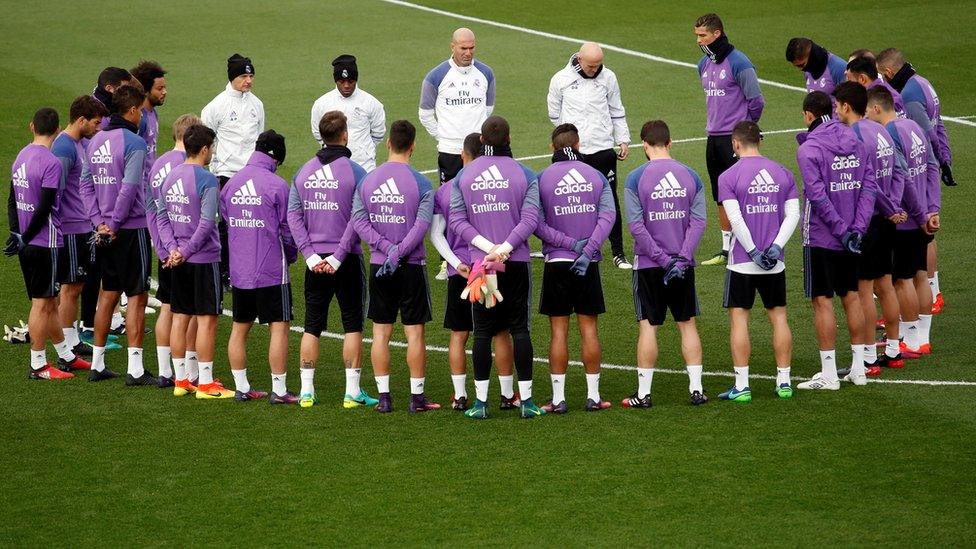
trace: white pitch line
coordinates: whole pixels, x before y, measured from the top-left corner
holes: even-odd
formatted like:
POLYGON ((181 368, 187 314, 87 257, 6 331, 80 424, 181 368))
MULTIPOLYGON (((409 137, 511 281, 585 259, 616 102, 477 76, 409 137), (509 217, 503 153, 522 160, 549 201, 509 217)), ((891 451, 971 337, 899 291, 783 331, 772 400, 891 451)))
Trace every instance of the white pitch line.
MULTIPOLYGON (((578 45, 586 41, 585 40, 486 19, 460 14, 400 0, 378 0, 386 3, 427 12, 461 20, 468 21, 570 43, 578 45)), ((600 42, 600 46, 605 50, 612 51, 656 62, 689 68, 697 68, 697 64, 659 56, 600 42)), ((770 86, 800 92, 807 92, 806 88, 765 79, 759 79, 760 83, 770 86)), ((965 125, 976 127, 976 123, 957 117, 941 116, 943 120, 965 125)))
MULTIPOLYGON (((868 379, 869 383, 918 385, 925 386, 955 386, 976 387, 976 381, 913 380, 909 379, 904 380, 868 379)), ((605 363, 601 363, 601 369, 629 371, 637 371, 636 366, 605 363)), ((733 378, 735 373, 715 371, 703 371, 702 376, 733 378)), ((655 368, 655 373, 681 375, 687 375, 687 371, 664 368, 655 368)), ((323 331, 321 336, 342 341, 345 335, 328 331, 323 331)), ((426 350, 442 353, 447 353, 449 348, 441 346, 425 345, 426 350)), ((757 374, 750 374, 752 379, 777 380, 776 376, 757 374)), ((389 344, 392 347, 407 348, 406 342, 391 340, 389 344)), ((533 363, 548 364, 548 359, 540 357, 533 357, 533 363)), ((289 326, 290 331, 298 333, 305 333, 302 326, 289 326)), ((583 367, 582 361, 570 360, 569 365, 583 367)), ((233 317, 231 309, 223 309, 223 316, 233 317)), ((807 380, 805 377, 794 376, 790 379, 798 381, 807 380)), ((372 343, 372 338, 364 337, 363 343, 372 343)), ((466 349, 466 354, 470 355, 472 350, 466 349)))
MULTIPOLYGON (((767 131, 763 131, 762 135, 766 135, 790 133, 794 133, 807 130, 805 128, 796 128, 792 129, 788 129, 767 131)), ((522 161, 542 159, 551 157, 553 153, 547 153, 547 154, 527 156, 515 158, 516 161, 522 161)), ((707 141, 707 136, 703 137, 684 138, 672 141, 673 144, 707 141)), ((439 169, 430 169, 428 170, 419 172, 424 175, 437 173, 439 169)))

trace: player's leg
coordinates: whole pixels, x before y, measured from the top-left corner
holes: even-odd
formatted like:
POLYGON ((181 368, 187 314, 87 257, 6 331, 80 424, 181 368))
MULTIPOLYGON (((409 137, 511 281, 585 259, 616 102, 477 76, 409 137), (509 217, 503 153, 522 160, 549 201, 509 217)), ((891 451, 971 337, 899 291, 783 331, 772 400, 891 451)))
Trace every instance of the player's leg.
POLYGON ((173 387, 175 383, 174 374, 172 367, 172 358, 170 340, 170 335, 172 327, 171 290, 171 269, 164 267, 162 261, 158 261, 157 272, 158 286, 156 292, 156 297, 161 303, 153 329, 156 348, 158 372, 159 376, 157 383, 160 388, 173 387))
POLYGON ((56 298, 52 297, 32 298, 30 311, 28 317, 28 332, 30 336, 30 359, 29 379, 68 379, 75 376, 69 372, 62 371, 47 362, 45 344, 53 333, 52 328, 57 329, 60 333, 60 326, 57 320, 57 307, 56 298), (51 316, 53 316, 55 320, 52 327, 51 316))
POLYGON ((786 305, 769 308, 766 311, 772 328, 774 353, 777 369, 776 392, 779 397, 785 399, 793 397, 791 382, 791 370, 793 343, 792 333, 788 323, 786 305))
POLYGON ((718 177, 734 163, 736 159, 733 153, 731 141, 731 135, 709 135, 706 140, 706 165, 709 176, 712 196, 717 205, 721 238, 721 249, 710 258, 702 262, 702 265, 710 266, 715 265, 725 265, 728 261, 728 254, 731 247, 732 232, 730 223, 722 205, 718 200, 718 177))
POLYGON ((426 375, 426 358, 425 325, 432 320, 432 309, 426 265, 407 264, 401 266, 392 277, 394 283, 401 289, 400 294, 399 310, 407 343, 407 363, 409 371, 411 396, 409 411, 413 413, 441 409, 439 404, 428 400, 425 393, 426 375))
POLYGON ((719 399, 740 402, 751 402, 751 389, 749 385, 749 364, 751 356, 751 343, 748 328, 750 316, 750 309, 742 307, 729 307, 730 329, 730 341, 731 355, 735 377, 732 387, 719 395, 719 399))
POLYGON ((342 354, 345 377, 345 389, 343 403, 344 408, 352 408, 360 406, 375 406, 379 401, 369 395, 361 386, 362 341, 363 337, 364 313, 366 306, 366 276, 361 256, 353 254, 345 260, 331 282, 340 310, 344 333, 342 354))
POLYGON ((197 322, 196 318, 191 316, 187 325, 186 331, 185 348, 185 366, 189 381, 195 386, 199 380, 199 362, 197 354, 196 340, 197 328, 197 322))
POLYGON ((82 345, 75 323, 78 318, 79 306, 78 308, 79 299, 84 287, 84 282, 75 282, 73 283, 62 283, 59 294, 58 305, 58 314, 63 334, 68 341, 68 343, 76 353, 81 354, 86 346, 82 345))
POLYGON ((520 405, 520 396, 515 390, 514 352, 511 335, 507 329, 493 336, 489 349, 493 343, 496 370, 499 382, 500 400, 500 410, 517 409, 520 405))
POLYGON ((145 369, 143 344, 145 333, 145 310, 149 293, 145 291, 135 295, 128 296, 127 311, 125 316, 128 362, 126 384, 130 386, 153 385, 158 386, 158 381, 155 374, 145 369))
MULTIPOLYGON (((879 357, 878 366, 896 368, 901 368, 904 364, 899 348, 900 308, 897 293, 893 284, 891 275, 886 275, 874 281, 873 291, 876 296, 881 308, 882 317, 885 321, 885 329, 886 343, 884 351, 879 357)), ((874 342, 868 339, 866 345, 874 345, 874 342)), ((871 337, 874 333, 874 327, 872 327, 871 337)), ((869 319, 865 319, 865 323, 869 323, 869 319)))
POLYGON ((804 273, 805 295, 810 299, 814 314, 814 322, 819 348, 821 371, 815 374, 809 381, 798 384, 797 389, 817 389, 838 390, 840 385, 837 372, 835 343, 837 330, 833 307, 836 261, 841 252, 815 247, 804 247, 804 273))
POLYGON ((371 347, 371 360, 380 403, 375 407, 378 412, 385 413, 392 412, 392 398, 390 392, 390 356, 389 343, 393 329, 393 323, 380 323, 374 320, 372 333, 373 341, 371 347))
POLYGON ((404 325, 404 332, 407 342, 407 362, 410 378, 411 400, 409 412, 422 412, 439 409, 441 405, 428 401, 425 394, 426 367, 425 324, 421 324, 404 325))
POLYGON ((927 354, 931 353, 930 335, 932 322, 933 295, 928 280, 927 274, 925 270, 919 270, 914 278, 914 284, 918 297, 919 306, 918 323, 918 350, 923 354, 927 354))
POLYGON ((601 367, 602 350, 599 338, 597 315, 577 314, 578 329, 580 334, 581 356, 586 377, 587 389, 586 411, 597 411, 612 407, 610 402, 602 399, 599 391, 601 367))
POLYGON ((235 316, 227 346, 227 355, 235 385, 235 399, 240 402, 252 400, 252 391, 250 383, 247 377, 247 357, 246 353, 247 337, 254 321, 245 321, 245 315, 238 315, 238 294, 241 290, 231 287, 234 294, 234 308, 235 316))
MULTIPOLYGON (((174 312, 172 316, 172 321, 170 333, 170 346, 175 379, 174 386, 174 396, 183 396, 196 392, 196 386, 192 382, 186 364, 186 359, 191 319, 190 315, 174 312)), ((192 338, 196 339, 196 331, 194 327, 192 338)))
POLYGON ((944 300, 940 289, 938 265, 937 254, 937 243, 934 239, 927 245, 927 277, 933 299, 933 306, 931 310, 933 315, 937 315, 941 313, 944 306, 944 300))
POLYGON ((650 408, 652 404, 651 393, 654 370, 658 356, 657 333, 659 325, 652 325, 647 319, 643 319, 638 322, 637 359, 637 365, 638 387, 635 393, 621 402, 622 406, 626 408, 650 408))
POLYGON ((449 368, 451 375, 454 391, 454 395, 452 399, 452 409, 463 411, 467 409, 466 376, 466 347, 470 332, 466 331, 451 331, 449 338, 448 356, 449 360, 449 368))
POLYGON ((223 285, 221 281, 219 261, 205 264, 186 264, 192 268, 188 270, 193 280, 193 303, 189 307, 189 313, 194 315, 197 323, 196 338, 196 349, 199 362, 199 380, 196 393, 196 399, 225 399, 234 397, 234 391, 227 389, 214 377, 214 365, 217 329, 219 316, 222 311, 222 301, 223 285))
POLYGON ((548 413, 564 414, 568 409, 565 398, 565 391, 566 373, 568 366, 568 333, 570 316, 549 316, 549 322, 550 326, 549 363, 553 395, 551 401, 542 407, 548 413))
POLYGON ((517 375, 520 400, 520 417, 528 419, 544 415, 545 411, 535 404, 532 397, 534 351, 529 330, 529 321, 531 314, 531 273, 529 263, 510 261, 506 267, 506 272, 498 274, 499 290, 506 298, 493 309, 498 312, 501 321, 511 334, 515 369, 517 375))
MULTIPOLYGON (((849 374, 844 379, 858 385, 866 385, 866 372, 864 354, 864 341, 873 341, 873 334, 868 339, 864 339, 864 313, 858 292, 850 291, 840 297, 845 312, 852 353, 852 360, 849 374)), ((873 306, 873 299, 871 305, 873 306)))
POLYGON ((105 351, 112 316, 121 292, 102 289, 99 294, 95 311, 94 324, 94 337, 92 343, 93 350, 91 372, 89 376, 90 381, 98 381, 118 377, 117 373, 107 368, 105 361, 105 351))
POLYGON ((681 350, 689 376, 690 403, 697 406, 708 402, 702 387, 701 377, 703 368, 703 356, 701 342, 695 318, 677 322, 681 343, 681 350))

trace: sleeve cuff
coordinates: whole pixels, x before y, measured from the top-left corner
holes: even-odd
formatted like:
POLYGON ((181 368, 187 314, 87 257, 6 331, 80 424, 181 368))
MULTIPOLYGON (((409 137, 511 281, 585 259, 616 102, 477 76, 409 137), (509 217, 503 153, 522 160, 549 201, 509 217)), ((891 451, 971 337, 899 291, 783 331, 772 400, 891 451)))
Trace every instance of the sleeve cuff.
POLYGON ((337 259, 334 255, 331 255, 327 257, 326 256, 325 260, 332 268, 338 270, 341 264, 341 261, 337 259))
POLYGON ((316 253, 306 258, 306 264, 309 270, 311 270, 320 263, 322 259, 320 255, 316 253))
POLYGON ((498 252, 507 255, 509 255, 514 249, 512 245, 506 241, 499 245, 498 252))
POLYGON ((480 235, 473 237, 472 244, 476 247, 488 254, 495 245, 480 235))

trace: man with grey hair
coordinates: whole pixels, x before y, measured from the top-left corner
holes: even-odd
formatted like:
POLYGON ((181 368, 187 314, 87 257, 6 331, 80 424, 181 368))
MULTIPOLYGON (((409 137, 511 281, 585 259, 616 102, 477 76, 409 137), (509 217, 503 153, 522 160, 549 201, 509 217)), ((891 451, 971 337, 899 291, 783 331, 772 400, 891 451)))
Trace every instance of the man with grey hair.
POLYGON ((630 137, 617 79, 615 73, 603 65, 604 54, 600 45, 587 41, 571 56, 567 65, 553 76, 550 82, 547 101, 549 117, 554 125, 569 123, 577 127, 580 138, 580 151, 585 162, 602 173, 609 182, 617 209, 614 225, 609 236, 614 264, 621 269, 633 269, 623 249, 620 209, 617 197, 617 161, 627 159, 630 137), (619 146, 619 154, 614 149, 614 145, 619 146))

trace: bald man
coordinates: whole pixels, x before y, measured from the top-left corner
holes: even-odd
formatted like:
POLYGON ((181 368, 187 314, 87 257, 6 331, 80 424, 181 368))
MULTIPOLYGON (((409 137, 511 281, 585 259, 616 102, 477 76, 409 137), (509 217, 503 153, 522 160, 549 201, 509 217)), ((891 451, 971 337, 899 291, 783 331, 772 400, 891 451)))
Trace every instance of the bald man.
POLYGON ((492 69, 474 58, 476 43, 475 34, 469 28, 459 28, 453 33, 451 43, 451 57, 431 70, 423 80, 419 108, 419 119, 430 135, 437 140, 439 177, 442 184, 453 179, 462 167, 461 153, 464 139, 468 134, 479 131, 485 120, 491 115, 495 102, 495 79, 492 69))
POLYGON ((573 124, 578 130, 583 161, 601 172, 609 182, 616 207, 615 222, 609 236, 614 264, 621 269, 632 269, 632 265, 627 259, 623 248, 620 209, 617 193, 617 161, 627 159, 630 138, 616 74, 603 65, 604 55, 600 46, 592 41, 583 44, 578 52, 573 53, 566 66, 555 74, 551 79, 547 98, 549 118, 554 125, 573 124), (619 146, 619 154, 614 149, 614 145, 619 146))

